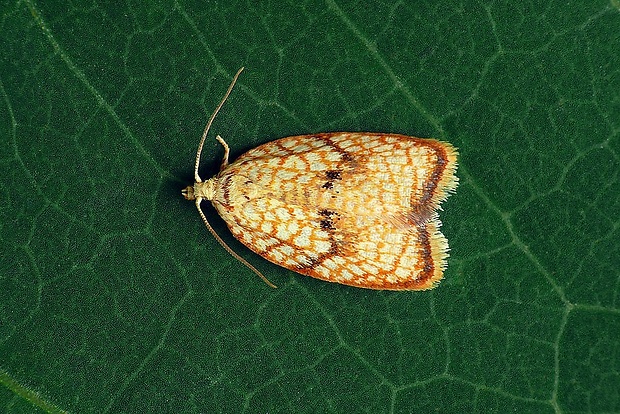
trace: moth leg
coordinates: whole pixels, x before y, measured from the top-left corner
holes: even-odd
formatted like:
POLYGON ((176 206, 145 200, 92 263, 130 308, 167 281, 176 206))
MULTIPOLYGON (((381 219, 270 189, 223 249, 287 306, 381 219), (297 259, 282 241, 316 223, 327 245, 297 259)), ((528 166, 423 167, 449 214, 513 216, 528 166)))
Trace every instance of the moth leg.
POLYGON ((224 156, 222 162, 221 161, 220 171, 224 170, 228 165, 229 153, 230 152, 228 144, 226 143, 220 135, 217 135, 216 138, 224 148, 224 156))

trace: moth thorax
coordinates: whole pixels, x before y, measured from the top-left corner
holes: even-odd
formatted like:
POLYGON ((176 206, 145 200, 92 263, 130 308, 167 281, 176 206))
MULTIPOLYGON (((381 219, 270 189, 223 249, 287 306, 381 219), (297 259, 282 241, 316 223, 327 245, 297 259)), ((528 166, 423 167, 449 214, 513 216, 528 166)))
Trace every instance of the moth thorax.
POLYGON ((209 201, 214 199, 216 190, 217 178, 211 178, 204 182, 195 183, 193 188, 194 192, 194 196, 197 198, 199 197, 209 201))

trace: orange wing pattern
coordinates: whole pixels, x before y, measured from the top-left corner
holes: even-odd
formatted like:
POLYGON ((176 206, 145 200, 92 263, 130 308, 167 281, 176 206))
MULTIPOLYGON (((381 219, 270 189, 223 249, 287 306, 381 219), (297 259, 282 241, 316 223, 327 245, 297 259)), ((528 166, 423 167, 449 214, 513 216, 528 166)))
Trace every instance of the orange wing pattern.
POLYGON ((439 229, 441 224, 436 211, 439 205, 457 186, 457 150, 448 143, 393 134, 359 133, 340 132, 289 137, 270 142, 248 151, 210 180, 195 185, 194 190, 211 201, 236 238, 256 253, 285 268, 320 279, 363 288, 395 290, 421 290, 433 288, 443 276, 449 249, 447 241, 439 229), (199 185, 210 190, 198 190, 199 185))

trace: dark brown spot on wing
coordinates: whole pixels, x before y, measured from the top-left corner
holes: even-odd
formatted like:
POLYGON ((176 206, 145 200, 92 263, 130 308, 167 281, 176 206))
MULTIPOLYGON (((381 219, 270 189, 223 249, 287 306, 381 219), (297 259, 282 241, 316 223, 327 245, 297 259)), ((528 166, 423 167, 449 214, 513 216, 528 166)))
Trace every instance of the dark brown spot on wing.
POLYGON ((326 176, 328 180, 341 180, 342 178, 342 171, 338 170, 330 170, 326 171, 326 176))

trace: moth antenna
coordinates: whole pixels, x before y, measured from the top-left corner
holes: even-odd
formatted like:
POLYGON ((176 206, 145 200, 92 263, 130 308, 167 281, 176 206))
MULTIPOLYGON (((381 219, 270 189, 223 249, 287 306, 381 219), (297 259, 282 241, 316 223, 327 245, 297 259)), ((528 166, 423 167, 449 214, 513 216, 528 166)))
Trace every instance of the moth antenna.
POLYGON ((195 166, 195 183, 203 182, 198 174, 198 170, 200 161, 201 154, 203 147, 205 141, 209 130, 216 116, 229 96, 239 76, 244 69, 242 66, 237 72, 234 77, 225 94, 221 101, 212 114, 207 123, 203 132, 199 145, 196 157, 195 166))
POLYGON ((197 197, 195 203, 200 215, 204 223, 210 232, 214 237, 227 252, 251 270, 256 274, 269 286, 273 288, 277 288, 278 287, 268 280, 263 274, 247 261, 231 249, 224 241, 214 230, 209 223, 205 215, 202 211, 200 205, 203 197, 197 197))
MULTIPOLYGON (((265 276, 246 260, 233 251, 215 231, 208 221, 200 206, 203 197, 196 197, 195 203, 202 220, 209 231, 218 242, 228 253, 247 267, 260 277, 267 285, 273 288, 278 287, 268 280, 265 276)), ((202 182, 198 172, 202 150, 208 133, 215 117, 229 96, 239 76, 245 67, 241 67, 234 76, 224 96, 210 117, 206 125, 201 138, 197 152, 195 164, 195 182, 198 183, 202 182)), ((221 169, 225 168, 227 164, 229 148, 222 138, 218 136, 217 139, 225 147, 225 157, 222 163, 221 169)))

